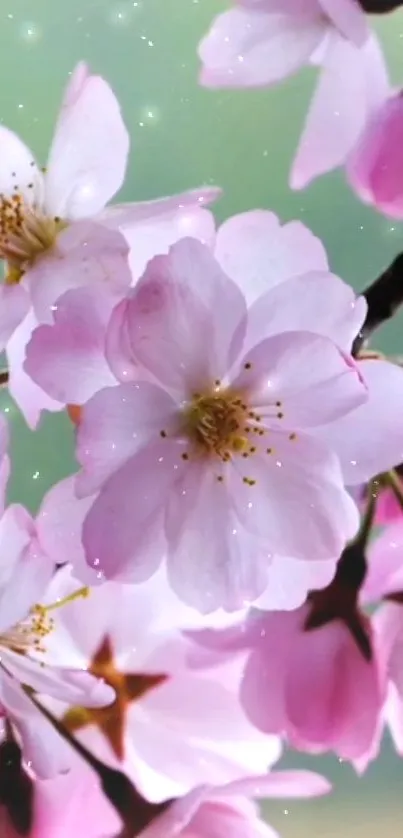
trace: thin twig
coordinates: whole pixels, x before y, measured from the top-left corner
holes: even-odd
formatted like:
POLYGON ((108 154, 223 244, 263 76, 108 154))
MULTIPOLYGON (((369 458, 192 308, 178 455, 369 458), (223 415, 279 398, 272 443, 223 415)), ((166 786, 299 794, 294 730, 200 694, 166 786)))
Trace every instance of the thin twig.
POLYGON ((392 318, 398 309, 403 303, 403 253, 400 253, 385 272, 380 275, 363 293, 368 305, 367 315, 363 326, 353 345, 353 355, 356 357, 373 332, 385 322, 392 318))

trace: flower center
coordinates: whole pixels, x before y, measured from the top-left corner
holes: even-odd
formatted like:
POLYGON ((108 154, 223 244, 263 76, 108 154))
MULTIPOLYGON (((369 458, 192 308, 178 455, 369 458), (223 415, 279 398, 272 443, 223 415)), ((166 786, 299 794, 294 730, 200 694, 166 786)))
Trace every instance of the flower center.
POLYGON ((50 616, 53 611, 78 598, 88 596, 89 592, 89 588, 83 587, 68 596, 49 605, 36 604, 31 608, 27 618, 0 635, 0 646, 20 654, 26 654, 30 651, 45 653, 46 649, 44 642, 45 638, 51 633, 54 627, 54 619, 50 616))
POLYGON ((61 219, 48 217, 37 207, 29 205, 18 192, 9 197, 0 194, 0 256, 7 264, 6 283, 11 284, 17 283, 25 272, 41 254, 52 248, 58 234, 66 225, 61 219))
MULTIPOLYGON (((206 395, 195 394, 190 404, 186 409, 184 415, 186 433, 197 450, 203 454, 219 456, 224 462, 230 459, 231 453, 241 452, 247 449, 249 445, 248 436, 250 429, 247 423, 252 416, 248 412, 248 408, 240 395, 228 390, 218 390, 206 395)), ((254 417, 257 422, 259 417, 254 417)))

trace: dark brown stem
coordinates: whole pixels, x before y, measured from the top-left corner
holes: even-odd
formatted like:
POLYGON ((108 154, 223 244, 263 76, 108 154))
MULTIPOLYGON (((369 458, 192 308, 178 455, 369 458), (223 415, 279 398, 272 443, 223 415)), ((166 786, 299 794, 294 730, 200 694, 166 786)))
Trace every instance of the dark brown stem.
POLYGON ((398 309, 403 303, 403 253, 400 253, 385 272, 378 277, 363 293, 368 305, 367 315, 362 329, 355 341, 353 347, 353 355, 356 357, 373 332, 385 322, 392 318, 398 309))
POLYGON ((403 0, 359 0, 362 7, 367 13, 381 13, 379 14, 390 12, 402 5, 403 5, 403 0))
POLYGON ((8 370, 0 370, 0 387, 4 387, 8 385, 9 379, 9 374, 8 370))

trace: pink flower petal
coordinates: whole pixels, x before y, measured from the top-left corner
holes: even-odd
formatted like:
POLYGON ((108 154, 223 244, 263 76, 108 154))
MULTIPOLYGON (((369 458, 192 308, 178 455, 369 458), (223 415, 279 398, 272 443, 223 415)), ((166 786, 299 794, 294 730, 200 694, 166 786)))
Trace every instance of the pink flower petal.
POLYGON ((302 189, 314 178, 344 163, 355 145, 369 117, 384 99, 388 92, 388 81, 384 60, 378 43, 374 35, 369 37, 361 48, 357 48, 344 38, 334 34, 325 56, 321 76, 309 110, 304 130, 294 162, 291 175, 291 186, 295 189, 302 189), (349 97, 345 96, 345 89, 349 88, 349 97))
POLYGON ((172 246, 168 255, 157 257, 150 262, 142 279, 138 282, 126 310, 127 323, 123 326, 120 316, 115 326, 123 336, 119 347, 119 336, 108 336, 115 353, 111 357, 107 349, 107 356, 113 369, 125 367, 137 362, 159 379, 168 388, 176 391, 182 398, 212 383, 226 373, 241 346, 246 313, 245 302, 238 288, 223 272, 207 247, 192 239, 185 239, 172 246), (210 337, 206 344, 206 333, 210 337))
POLYGON ((81 539, 82 525, 86 515, 93 502, 93 497, 78 499, 75 494, 75 476, 71 476, 55 484, 44 497, 36 519, 37 536, 44 551, 57 564, 72 563, 77 577, 84 585, 94 585, 101 581, 98 574, 86 564, 81 539))
POLYGON ((302 770, 300 771, 276 770, 259 777, 249 777, 243 780, 235 781, 224 788, 221 792, 222 796, 240 794, 255 798, 284 799, 307 799, 327 794, 331 791, 332 787, 329 781, 321 775, 314 772, 302 770))
POLYGON ((354 411, 328 425, 315 429, 315 436, 319 437, 335 450, 340 460, 346 485, 356 485, 367 481, 378 474, 403 462, 403 427, 399 419, 403 410, 403 369, 396 365, 382 360, 370 359, 358 362, 361 374, 368 388, 368 400, 354 411))
POLYGON ((46 207, 49 214, 70 220, 94 215, 101 210, 121 186, 124 178, 129 147, 129 137, 121 116, 119 104, 111 88, 101 77, 88 75, 80 78, 80 84, 73 80, 74 96, 69 89, 63 104, 63 110, 58 122, 50 151, 46 176, 46 207))
POLYGON ((252 645, 251 652, 246 664, 240 692, 241 703, 251 721, 261 730, 267 733, 285 734, 287 727, 287 712, 284 691, 284 684, 288 668, 289 655, 301 622, 300 610, 289 612, 268 613, 256 620, 255 639, 252 645))
POLYGON ((71 225, 58 236, 55 248, 29 270, 24 280, 29 289, 34 309, 39 321, 52 323, 54 305, 61 296, 70 289, 85 286, 93 286, 108 291, 113 295, 124 294, 131 283, 131 276, 128 261, 128 246, 123 236, 118 231, 105 229, 102 225, 89 221, 80 221, 71 225))
POLYGON ((75 706, 101 707, 110 704, 115 699, 115 691, 104 681, 96 678, 89 673, 81 669, 72 669, 61 666, 43 666, 43 661, 26 655, 20 655, 10 650, 2 649, 2 663, 8 672, 17 680, 32 687, 35 691, 75 706))
POLYGON ((365 41, 368 36, 369 30, 364 12, 356 0, 319 0, 324 13, 330 17, 334 25, 346 38, 357 46, 361 46, 365 41))
MULTIPOLYGON (((3 669, 0 679, 0 694, 1 702, 8 712, 8 716, 16 727, 21 738, 25 761, 29 762, 36 776, 40 778, 52 778, 60 772, 66 772, 71 766, 71 753, 67 745, 33 706, 29 699, 22 690, 18 681, 6 674, 3 669)), ((32 838, 45 838, 42 834, 34 833, 32 838)), ((11 833, 10 838, 18 838, 18 836, 11 833)))
POLYGON ((52 575, 54 568, 52 561, 40 550, 35 538, 35 528, 31 517, 24 507, 14 504, 7 508, 0 521, 0 549, 3 556, 1 567, 0 582, 0 633, 17 624, 20 620, 25 619, 32 605, 40 599, 52 575))
POLYGON ((30 377, 51 397, 66 404, 83 405, 96 391, 117 383, 106 360, 104 351, 107 324, 115 302, 113 296, 103 289, 90 286, 85 288, 69 291, 60 298, 54 312, 54 324, 41 326, 35 330, 27 347, 24 368, 30 377))
POLYGON ((300 607, 305 601, 309 592, 327 587, 334 577, 336 568, 336 560, 310 562, 297 560, 293 558, 275 556, 267 570, 268 582, 265 592, 252 604, 257 608, 268 611, 293 610, 300 607))
POLYGON ((32 430, 37 426, 42 409, 55 412, 62 410, 65 405, 50 398, 25 372, 23 366, 25 359, 26 347, 37 324, 36 318, 31 310, 15 331, 7 345, 7 357, 10 377, 8 388, 10 394, 23 414, 28 425, 32 430))
POLYGON ((343 759, 357 759, 370 748, 382 708, 384 697, 379 679, 376 661, 370 662, 365 661, 347 627, 340 623, 334 622, 321 629, 301 634, 298 642, 292 648, 286 685, 287 710, 293 734, 292 738, 297 747, 313 746, 323 749, 334 748, 343 759))
POLYGON ((30 305, 28 293, 20 284, 8 286, 3 283, 0 287, 0 351, 4 351, 9 340, 17 327, 25 317, 29 310, 30 305))
POLYGON ((169 497, 166 523, 168 546, 168 578, 173 589, 181 599, 205 614, 210 613, 220 606, 230 611, 244 608, 266 588, 268 568, 271 557, 266 545, 245 530, 234 511, 231 498, 225 483, 218 482, 213 468, 201 466, 191 463, 181 483, 169 497))
POLYGON ((346 543, 356 532, 358 524, 358 510, 350 496, 343 488, 340 469, 336 455, 307 435, 299 433, 296 440, 290 441, 288 434, 272 430, 267 437, 272 453, 268 454, 265 447, 244 461, 235 461, 228 473, 234 506, 244 528, 266 540, 268 550, 274 554, 308 560, 327 560, 339 555, 346 543), (250 480, 256 480, 255 486, 244 482, 245 475, 250 480))
POLYGON ((388 99, 374 114, 368 123, 347 163, 347 175, 350 183, 364 202, 375 205, 383 214, 399 219, 403 217, 403 169, 400 151, 403 140, 403 117, 402 98, 400 93, 388 99))
POLYGON ((264 10, 236 8, 217 16, 208 35, 199 44, 199 55, 203 65, 200 76, 201 84, 210 87, 252 87, 272 84, 286 78, 308 62, 311 55, 319 43, 326 30, 326 22, 319 14, 303 16, 271 13, 264 10))
POLYGON ((193 790, 185 796, 176 800, 167 807, 163 814, 153 820, 152 824, 140 833, 139 838, 177 838, 189 823, 201 804, 207 796, 209 790, 208 787, 200 787, 193 790))
POLYGON ((327 338, 307 332, 286 332, 264 340, 252 349, 241 361, 239 374, 232 383, 235 392, 242 392, 247 401, 262 418, 263 423, 269 431, 273 428, 295 431, 299 428, 308 428, 334 421, 367 401, 367 391, 358 373, 358 367, 327 338))
POLYGON ((234 216, 222 224, 217 233, 215 256, 225 272, 237 283, 244 294, 248 304, 252 303, 276 285, 291 277, 301 275, 311 271, 328 271, 327 257, 322 243, 311 231, 300 222, 294 221, 281 225, 275 213, 264 210, 255 210, 234 216))
POLYGON ((152 201, 113 206, 105 210, 101 217, 102 223, 111 228, 118 228, 124 235, 130 246, 130 263, 133 279, 140 278, 148 263, 155 255, 167 253, 172 244, 183 238, 190 237, 195 238, 210 246, 214 244, 215 228, 214 215, 204 207, 221 196, 221 191, 215 187, 207 187, 173 196, 152 201))
POLYGON ((32 152, 14 132, 2 125, 0 129, 0 194, 9 198, 17 191, 29 205, 35 204, 41 207, 43 202, 44 192, 43 175, 38 166, 32 152))
POLYGON ((346 352, 350 353, 352 344, 363 324, 367 309, 367 305, 364 296, 356 297, 353 289, 333 274, 320 272, 313 272, 294 277, 270 290, 255 301, 248 312, 248 323, 245 343, 247 347, 252 347, 271 334, 302 330, 323 335, 331 340, 346 352))
POLYGON ((163 556, 161 516, 169 494, 186 466, 181 457, 183 446, 176 442, 162 440, 144 448, 125 462, 122 466, 107 482, 88 513, 83 529, 83 542, 88 563, 109 578, 115 578, 138 582, 149 578, 157 568, 163 556))
POLYGON ((64 119, 65 114, 68 114, 71 107, 75 106, 91 74, 88 66, 84 61, 80 61, 71 73, 68 83, 65 90, 59 115, 59 122, 64 119))
POLYGON ((77 480, 77 486, 80 496, 92 494, 115 472, 130 458, 152 439, 159 436, 161 431, 169 427, 177 410, 176 405, 165 391, 153 384, 146 382, 137 382, 105 388, 94 395, 84 407, 77 435, 76 457, 83 469, 77 480))
POLYGON ((399 592, 403 590, 403 521, 399 520, 387 527, 370 546, 368 553, 368 571, 361 594, 364 603, 373 603, 390 594, 399 592))

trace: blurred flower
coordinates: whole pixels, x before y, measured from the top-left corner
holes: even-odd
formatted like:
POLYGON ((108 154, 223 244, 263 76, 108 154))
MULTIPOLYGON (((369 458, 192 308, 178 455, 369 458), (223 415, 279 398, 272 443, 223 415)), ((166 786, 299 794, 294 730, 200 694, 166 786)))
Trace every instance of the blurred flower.
MULTIPOLYGON (((89 709, 76 699, 72 706, 51 702, 68 731, 80 740, 104 763, 124 771, 144 797, 153 802, 160 802, 186 793, 199 784, 219 785, 249 774, 260 774, 279 758, 281 747, 278 738, 263 735, 250 724, 241 708, 238 696, 242 665, 239 658, 217 662, 215 653, 206 653, 181 631, 196 627, 202 623, 200 616, 182 604, 171 590, 164 573, 159 573, 146 582, 135 586, 107 583, 92 590, 86 601, 76 600, 57 612, 55 640, 47 642, 46 661, 58 663, 62 648, 64 658, 72 666, 84 668, 113 687, 116 695, 115 701, 107 707, 89 709)), ((51 600, 64 599, 77 589, 78 584, 67 567, 57 573, 47 594, 51 600)))

